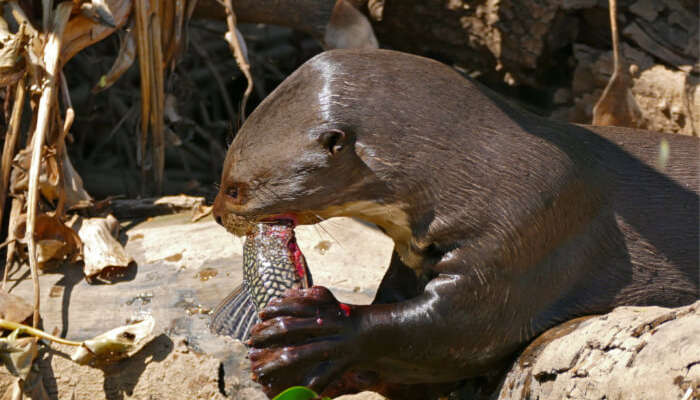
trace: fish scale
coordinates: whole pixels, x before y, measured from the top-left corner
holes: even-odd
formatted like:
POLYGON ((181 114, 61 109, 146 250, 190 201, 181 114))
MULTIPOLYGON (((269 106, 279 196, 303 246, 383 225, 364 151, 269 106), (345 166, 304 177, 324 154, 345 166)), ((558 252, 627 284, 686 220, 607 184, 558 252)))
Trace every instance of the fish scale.
POLYGON ((257 315, 274 297, 279 297, 287 290, 294 288, 306 288, 312 285, 311 276, 304 258, 295 241, 293 226, 286 224, 258 223, 247 233, 243 248, 243 282, 217 306, 212 315, 210 329, 216 334, 229 336, 241 340, 247 339, 251 328, 260 320, 257 315), (299 253, 296 257, 300 265, 295 264, 295 251, 299 253))

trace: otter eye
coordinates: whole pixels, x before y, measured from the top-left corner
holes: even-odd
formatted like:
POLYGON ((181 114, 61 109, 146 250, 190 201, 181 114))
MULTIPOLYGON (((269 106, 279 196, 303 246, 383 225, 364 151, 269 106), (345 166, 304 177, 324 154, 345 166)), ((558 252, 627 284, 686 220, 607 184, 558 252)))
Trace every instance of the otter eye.
POLYGON ((333 130, 325 131, 319 136, 318 141, 331 155, 335 155, 342 151, 345 145, 345 141, 346 137, 345 133, 339 130, 333 130))
POLYGON ((234 199, 236 199, 237 198, 239 193, 238 186, 236 185, 232 185, 232 186, 226 189, 225 192, 226 195, 234 199))

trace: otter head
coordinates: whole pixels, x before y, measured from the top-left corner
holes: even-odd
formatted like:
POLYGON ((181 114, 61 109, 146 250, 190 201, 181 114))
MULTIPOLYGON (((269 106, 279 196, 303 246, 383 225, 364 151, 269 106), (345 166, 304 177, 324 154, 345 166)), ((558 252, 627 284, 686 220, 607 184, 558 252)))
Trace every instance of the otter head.
POLYGON ((243 235, 252 222, 269 219, 286 219, 298 224, 309 224, 335 216, 355 217, 378 225, 394 240, 399 254, 408 266, 419 264, 411 249, 427 247, 425 243, 416 243, 415 238, 427 231, 431 222, 436 220, 435 200, 455 194, 454 176, 462 171, 458 161, 469 143, 460 143, 454 128, 475 123, 464 119, 464 87, 469 84, 448 67, 425 58, 387 50, 330 50, 316 56, 298 69, 261 103, 242 127, 228 151, 223 170, 221 186, 214 205, 214 214, 218 221, 233 233, 243 235), (436 106, 432 100, 437 96, 446 100, 436 106))
POLYGON ((337 215, 352 215, 346 209, 354 204, 382 202, 388 195, 388 189, 365 162, 365 148, 359 137, 356 121, 349 117, 345 97, 351 95, 339 79, 344 76, 333 64, 317 57, 297 70, 260 104, 241 128, 228 150, 223 169, 220 188, 214 203, 214 217, 232 233, 243 235, 252 222, 275 219, 291 220, 296 224, 308 224, 337 215))

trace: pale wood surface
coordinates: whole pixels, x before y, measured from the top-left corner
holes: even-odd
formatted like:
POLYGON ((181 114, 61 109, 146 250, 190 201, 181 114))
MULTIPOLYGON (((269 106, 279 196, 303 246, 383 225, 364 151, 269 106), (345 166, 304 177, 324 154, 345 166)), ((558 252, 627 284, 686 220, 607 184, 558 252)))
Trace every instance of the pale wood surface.
MULTIPOLYGON (((136 261, 122 281, 111 285, 87 283, 82 276, 82 268, 78 265, 63 265, 57 272, 40 276, 43 328, 50 332, 57 330, 67 338, 79 340, 91 337, 119 325, 139 313, 151 313, 157 322, 156 332, 166 332, 176 326, 192 325, 191 320, 209 318, 203 313, 211 309, 241 282, 242 240, 228 233, 210 218, 192 224, 188 213, 156 218, 124 228, 127 253, 136 261)), ((334 219, 324 223, 322 227, 298 227, 297 234, 299 244, 307 258, 315 283, 329 287, 344 301, 352 303, 369 303, 389 261, 392 244, 390 239, 374 229, 350 219, 334 219)), ((24 268, 12 274, 12 280, 8 285, 11 293, 23 298, 31 299, 31 285, 24 268)))
MULTIPOLYGON (((78 366, 59 356, 46 357, 40 362, 43 381, 51 398, 82 398, 91 392, 91 399, 143 398, 147 394, 169 399, 177 391, 184 398, 209 398, 210 390, 223 388, 230 399, 265 399, 255 382, 251 382, 245 346, 240 342, 212 335, 209 331, 207 310, 211 310, 234 288, 241 283, 242 239, 229 234, 209 217, 199 222, 191 222, 191 214, 185 213, 154 218, 144 222, 123 225, 121 239, 135 263, 121 281, 111 284, 88 284, 83 278, 81 265, 65 265, 54 272, 40 276, 43 326, 45 330, 75 340, 87 339, 120 325, 142 313, 149 313, 156 319, 155 339, 134 356, 102 370, 78 366), (185 356, 188 348, 200 355, 201 359, 185 356), (223 366, 223 375, 215 374, 217 362, 223 366)), ((315 283, 329 287, 341 301, 358 304, 370 302, 389 262, 393 245, 392 241, 374 228, 350 219, 332 219, 319 226, 297 228, 298 242, 307 259, 315 283)), ((11 275, 10 293, 25 299, 32 299, 32 288, 26 266, 11 275)), ((0 393, 9 379, 0 370, 0 393)))

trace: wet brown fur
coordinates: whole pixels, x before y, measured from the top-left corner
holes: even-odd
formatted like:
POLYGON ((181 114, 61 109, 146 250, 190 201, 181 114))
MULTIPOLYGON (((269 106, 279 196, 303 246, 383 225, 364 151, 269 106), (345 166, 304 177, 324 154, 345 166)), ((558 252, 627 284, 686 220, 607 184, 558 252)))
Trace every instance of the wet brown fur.
POLYGON ((699 222, 698 139, 625 128, 573 125, 545 119, 521 110, 442 64, 420 57, 384 50, 345 50, 322 53, 301 67, 270 95, 249 118, 230 147, 214 212, 218 216, 235 214, 241 218, 257 218, 289 212, 298 214, 301 223, 314 223, 320 218, 343 214, 372 220, 351 204, 375 204, 391 211, 401 223, 391 227, 387 218, 374 220, 395 240, 398 249, 374 303, 367 308, 368 322, 358 334, 373 335, 375 358, 362 367, 378 372, 386 382, 415 383, 447 382, 485 373, 511 357, 516 350, 545 329, 578 316, 606 312, 619 305, 683 306, 698 299, 699 222), (323 133, 340 131, 338 152, 329 151, 323 133), (669 158, 662 156, 662 141, 668 144, 669 158), (419 273, 419 277, 407 272, 406 265, 419 273), (226 194, 237 187, 235 199, 226 194))

